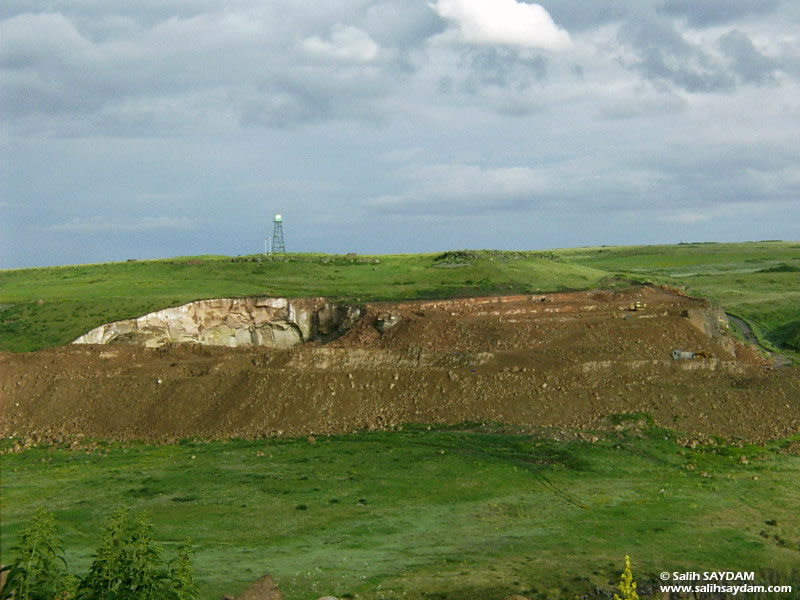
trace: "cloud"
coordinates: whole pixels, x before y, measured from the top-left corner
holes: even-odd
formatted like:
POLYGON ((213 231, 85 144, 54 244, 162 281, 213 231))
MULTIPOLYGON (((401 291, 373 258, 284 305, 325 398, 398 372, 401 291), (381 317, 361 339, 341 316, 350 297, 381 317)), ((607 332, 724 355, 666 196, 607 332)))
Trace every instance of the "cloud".
POLYGON ((306 38, 303 42, 303 48, 312 55, 339 60, 362 62, 367 62, 376 58, 380 49, 378 45, 367 33, 355 27, 336 24, 332 28, 329 40, 324 40, 317 35, 306 38))
POLYGON ((0 3, 0 113, 3 117, 0 223, 0 254, 7 265, 124 256, 142 245, 153 255, 258 251, 265 223, 240 216, 262 214, 264 202, 310 226, 297 229, 293 249, 340 251, 342 244, 382 251, 412 251, 437 240, 436 227, 454 248, 468 244, 630 243, 692 226, 709 238, 725 231, 733 204, 774 202, 775 209, 760 220, 737 217, 736 235, 785 236, 798 217, 800 142, 789 125, 800 119, 800 53, 795 25, 800 17, 800 2, 720 0, 468 0, 338 0, 322 3, 180 0, 51 1, 9 0, 0 3), (419 214, 430 226, 431 236, 403 227, 419 214), (349 223, 347 227, 318 225, 326 218, 349 223), (546 224, 531 241, 531 220, 546 224), (725 204, 725 211, 713 214, 708 208, 725 204))
POLYGON ((151 231, 156 230, 183 230, 194 229, 197 225, 196 221, 187 217, 163 217, 146 217, 131 219, 112 217, 96 217, 81 219, 74 219, 67 223, 57 224, 44 227, 46 231, 67 233, 86 234, 151 231))
POLYGON ((427 38, 442 32, 444 25, 434 12, 430 10, 424 2, 408 2, 408 0, 385 0, 371 3, 359 24, 360 28, 367 32, 380 46, 407 49, 411 49, 422 46, 427 38))
POLYGON ((631 55, 622 59, 622 63, 629 68, 639 72, 644 78, 659 83, 678 87, 690 93, 725 93, 733 91, 736 86, 735 78, 710 54, 698 45, 688 42, 680 32, 670 23, 654 17, 626 21, 619 29, 618 40, 631 55))
POLYGON ((529 167, 484 167, 466 164, 442 164, 438 165, 414 165, 397 171, 395 175, 406 183, 406 190, 397 194, 387 194, 368 199, 362 204, 367 210, 385 214, 460 215, 477 215, 501 212, 513 212, 529 208, 536 197, 547 189, 549 182, 541 172, 529 167))
POLYGON ((762 54, 757 50, 749 37, 741 31, 733 30, 722 36, 719 41, 720 48, 725 55, 731 59, 732 68, 744 82, 756 85, 762 85, 776 82, 775 71, 778 66, 778 61, 762 54))
POLYGON ((716 216, 716 214, 712 212, 701 212, 683 211, 685 212, 667 213, 663 213, 659 218, 660 221, 670 222, 688 225, 692 225, 710 220, 716 216))
POLYGON ((34 14, 26 13, 0 21, 0 37, 3 41, 3 50, 0 54, 0 67, 7 68, 33 67, 46 63, 56 62, 62 66, 83 58, 92 51, 91 43, 81 35, 70 21, 60 13, 46 13, 34 14))
POLYGON ((671 16, 684 17, 692 26, 703 27, 736 20, 749 15, 764 15, 774 12, 779 4, 779 0, 666 0, 658 8, 659 12, 671 16))
POLYGON ((135 194, 135 200, 145 202, 169 202, 182 200, 186 198, 186 194, 178 192, 153 192, 149 193, 139 193, 135 194))
POLYGON ((413 62, 393 49, 384 50, 363 28, 324 20, 325 10, 312 14, 300 7, 288 12, 274 4, 199 11, 183 10, 159 19, 112 19, 113 23, 86 18, 74 7, 70 13, 23 14, 0 20, 3 51, 0 55, 3 83, 0 87, 0 107, 5 115, 13 116, 8 127, 12 133, 64 137, 101 134, 122 137, 159 137, 211 133, 243 125, 289 128, 322 120, 351 119, 377 122, 383 109, 377 101, 391 92, 400 81, 414 73, 413 62), (312 34, 315 29, 327 35, 312 34))
POLYGON ((655 95, 642 95, 626 97, 613 104, 606 104, 599 109, 600 118, 611 120, 622 120, 640 118, 652 118, 656 116, 684 114, 689 108, 689 102, 684 98, 674 94, 662 94, 655 95))
POLYGON ((465 91, 474 92, 476 88, 486 86, 511 87, 518 92, 527 89, 533 81, 543 81, 547 75, 547 60, 540 56, 521 57, 494 47, 485 47, 467 53, 471 69, 471 75, 464 84, 465 91))
POLYGON ((612 2, 602 2, 582 0, 541 0, 537 3, 542 5, 557 22, 572 32, 590 30, 602 25, 622 20, 635 11, 642 4, 644 0, 616 0, 612 2))
POLYGON ((562 50, 571 46, 571 40, 568 32, 556 25, 546 10, 538 4, 528 4, 514 0, 437 0, 431 7, 439 16, 453 23, 456 28, 452 34, 460 41, 471 44, 505 45, 526 48, 541 48, 551 50, 562 50))

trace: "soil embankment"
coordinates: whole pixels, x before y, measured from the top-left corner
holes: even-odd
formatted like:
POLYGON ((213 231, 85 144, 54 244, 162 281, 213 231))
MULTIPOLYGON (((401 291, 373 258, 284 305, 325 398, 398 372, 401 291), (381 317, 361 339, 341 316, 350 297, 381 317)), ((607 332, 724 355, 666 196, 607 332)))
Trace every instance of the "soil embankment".
POLYGON ((772 439, 800 431, 800 374, 794 368, 771 370, 758 352, 725 334, 724 318, 706 303, 668 290, 644 287, 622 292, 573 293, 365 305, 363 315, 339 338, 326 344, 318 340, 288 349, 215 347, 192 344, 147 348, 134 345, 75 345, 21 355, 0 354, 0 434, 25 436, 34 441, 84 435, 94 438, 164 440, 195 436, 207 437, 327 434, 396 427, 408 422, 443 423, 498 421, 528 427, 591 428, 604 424, 609 413, 649 412, 659 424, 699 435, 717 435, 755 440, 772 439), (692 360, 672 360, 674 349, 696 353, 692 360))

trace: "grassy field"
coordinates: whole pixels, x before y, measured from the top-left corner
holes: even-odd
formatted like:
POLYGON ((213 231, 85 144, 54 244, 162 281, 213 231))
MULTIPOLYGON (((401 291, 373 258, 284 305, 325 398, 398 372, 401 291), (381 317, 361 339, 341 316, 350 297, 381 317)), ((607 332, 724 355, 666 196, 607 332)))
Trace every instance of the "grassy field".
POLYGON ((693 293, 712 297, 728 311, 748 321, 765 344, 779 350, 788 346, 800 351, 800 242, 757 242, 734 244, 684 244, 669 246, 613 247, 569 249, 546 252, 461 251, 438 254, 376 256, 291 254, 270 260, 262 256, 236 257, 205 256, 146 261, 0 271, 0 350, 21 352, 64 344, 98 325, 203 298, 260 295, 289 296, 322 296, 359 301, 538 292, 618 286, 632 280, 685 286, 693 293))
POLYGON ((2 559, 7 562, 19 529, 38 504, 55 513, 72 572, 85 572, 106 517, 120 505, 151 514, 159 542, 171 557, 180 542, 190 536, 197 546, 194 562, 202 599, 238 592, 265 572, 273 574, 288 599, 312 599, 328 593, 341 598, 415 598, 492 599, 518 592, 534 599, 572 598, 598 587, 613 589, 628 553, 641 590, 662 571, 745 570, 758 572, 756 583, 800 584, 800 573, 790 574, 800 559, 800 524, 795 511, 800 502, 800 457, 782 452, 789 443, 799 444, 800 436, 764 447, 712 444, 690 449, 678 443, 673 432, 648 428, 646 421, 621 417, 624 430, 598 434, 597 441, 556 441, 546 436, 504 431, 490 425, 429 430, 421 427, 397 431, 314 439, 211 442, 189 441, 174 446, 99 446, 84 450, 39 448, 2 456, 2 559))

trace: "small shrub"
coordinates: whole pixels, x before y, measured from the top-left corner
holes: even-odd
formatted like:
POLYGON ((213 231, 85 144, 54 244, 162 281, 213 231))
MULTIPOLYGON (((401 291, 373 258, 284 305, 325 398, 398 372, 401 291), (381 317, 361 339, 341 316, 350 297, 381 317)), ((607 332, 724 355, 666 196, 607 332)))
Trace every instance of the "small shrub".
POLYGON ((69 598, 80 600, 197 600, 198 590, 194 582, 191 564, 191 546, 189 542, 183 544, 176 559, 167 567, 161 559, 161 550, 152 539, 152 526, 145 514, 133 519, 127 510, 120 510, 113 515, 101 540, 88 574, 81 580, 68 574, 61 541, 57 533, 54 516, 39 507, 28 526, 22 529, 19 547, 15 548, 16 558, 12 564, 2 569, 7 578, 0 591, 0 600, 65 600, 69 598))
POLYGON ((13 598, 17 600, 51 600, 60 596, 66 592, 70 582, 67 575, 61 540, 58 535, 53 515, 39 506, 36 511, 29 525, 22 530, 20 544, 15 549, 18 557, 7 569, 8 573, 6 581, 0 592, 0 599, 13 598))
POLYGON ((174 594, 175 600, 196 600, 199 594, 198 589, 194 581, 193 572, 191 564, 191 557, 192 547, 189 540, 181 546, 178 557, 174 562, 170 573, 174 590, 174 594))
POLYGON ((137 519, 133 519, 127 510, 119 510, 113 515, 103 536, 88 574, 81 582, 78 591, 78 597, 87 600, 143 600, 157 597, 159 589, 167 577, 166 573, 161 567, 161 549, 154 544, 151 535, 152 527, 146 516, 140 515, 137 519))
POLYGON ((134 519, 124 508, 113 515, 99 546, 88 574, 80 583, 77 596, 79 600, 196 600, 198 593, 192 574, 190 556, 191 548, 188 542, 183 545, 177 558, 169 570, 161 558, 161 549, 152 538, 152 526, 147 516, 143 514, 134 519))

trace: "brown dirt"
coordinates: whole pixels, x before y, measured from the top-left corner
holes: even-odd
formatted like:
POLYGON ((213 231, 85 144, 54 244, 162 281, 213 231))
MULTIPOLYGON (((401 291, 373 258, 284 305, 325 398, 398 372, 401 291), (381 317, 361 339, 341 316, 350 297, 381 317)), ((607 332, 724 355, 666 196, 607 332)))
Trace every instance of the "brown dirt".
POLYGON ((106 439, 172 440, 183 437, 209 437, 326 434, 397 427, 405 423, 446 423, 498 421, 525 427, 594 428, 607 423, 608 414, 646 411, 661 425, 695 434, 737 437, 758 442, 800 432, 800 371, 795 368, 771 369, 756 350, 714 330, 716 314, 706 303, 669 290, 645 287, 623 292, 575 293, 367 305, 367 315, 344 336, 328 344, 313 342, 290 350, 234 349, 184 345, 153 349, 125 346, 69 346, 25 354, 0 354, 0 433, 38 441, 83 436, 106 439), (399 322, 381 335, 374 326, 377 316, 400 316, 399 322), (708 358, 678 361, 670 359, 675 348, 702 353, 708 358), (648 304, 642 311, 628 309, 635 300, 648 304))

